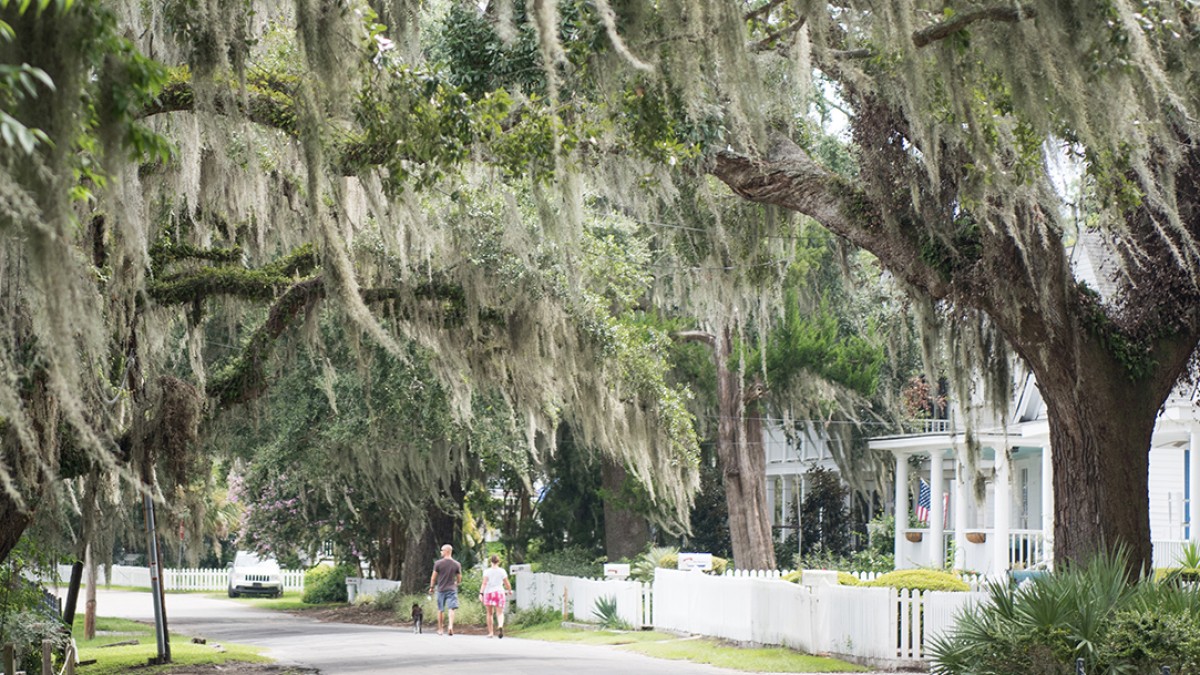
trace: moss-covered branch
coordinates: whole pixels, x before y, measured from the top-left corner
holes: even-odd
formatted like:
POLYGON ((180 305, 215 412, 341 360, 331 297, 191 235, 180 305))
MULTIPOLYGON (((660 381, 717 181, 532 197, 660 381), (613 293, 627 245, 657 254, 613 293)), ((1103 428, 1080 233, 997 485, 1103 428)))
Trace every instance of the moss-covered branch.
MULTIPOLYGON (((221 408, 249 401, 264 393, 268 385, 264 366, 277 340, 298 319, 314 309, 326 294, 325 277, 317 276, 293 284, 274 301, 263 324, 252 333, 241 352, 225 364, 208 380, 207 393, 221 408)), ((460 285, 440 281, 423 283, 414 287, 394 286, 361 290, 362 299, 368 304, 411 299, 440 302, 449 318, 461 318, 466 312, 466 292, 460 285)), ((504 320, 502 311, 481 307, 480 316, 483 321, 498 322, 504 320)))
POLYGON ((883 214, 880 207, 861 186, 826 169, 790 140, 780 137, 764 158, 753 158, 728 151, 719 153, 710 169, 711 173, 738 194, 751 201, 778 206, 808 215, 827 228, 860 247, 891 263, 889 267, 908 282, 925 290, 934 297, 946 297, 951 290, 948 281, 923 262, 920 245, 898 230, 883 227, 883 214))
POLYGON ((271 306, 266 321, 252 333, 243 350, 209 379, 206 392, 219 406, 224 407, 254 399, 265 391, 267 385, 264 365, 276 341, 297 317, 310 311, 325 295, 324 279, 318 276, 292 285, 271 306))
POLYGON ((155 246, 151 256, 156 270, 169 262, 196 259, 219 263, 213 266, 161 275, 148 284, 147 293, 159 304, 172 305, 198 302, 215 295, 233 296, 246 299, 269 300, 295 281, 296 277, 310 273, 319 265, 315 249, 310 243, 300 247, 288 255, 259 269, 249 269, 227 265, 241 260, 241 251, 239 247, 203 249, 187 245, 166 244, 155 246))
POLYGON ((1013 23, 1035 17, 1037 9, 1031 5, 1016 6, 1009 4, 967 11, 913 33, 912 39, 915 46, 920 48, 946 38, 965 29, 972 24, 981 21, 997 21, 1013 23))
MULTIPOLYGON (((297 114, 295 102, 289 93, 271 87, 269 82, 252 80, 246 83, 245 92, 234 91, 231 84, 229 91, 212 98, 211 111, 224 115, 240 115, 258 124, 278 129, 292 135, 297 133, 297 114)), ((143 110, 143 117, 172 112, 195 111, 197 103, 195 90, 189 71, 181 70, 172 74, 172 78, 164 87, 154 103, 143 110)))

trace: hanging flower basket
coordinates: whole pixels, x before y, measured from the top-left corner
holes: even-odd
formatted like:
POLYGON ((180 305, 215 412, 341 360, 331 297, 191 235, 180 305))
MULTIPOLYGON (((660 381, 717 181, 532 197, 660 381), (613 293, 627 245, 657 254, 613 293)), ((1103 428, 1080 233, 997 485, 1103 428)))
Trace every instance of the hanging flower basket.
POLYGON ((905 533, 905 538, 909 541, 915 543, 921 542, 923 537, 923 532, 918 532, 910 531, 905 533))
POLYGON ((987 537, 986 533, 982 532, 967 532, 965 536, 968 542, 976 544, 981 544, 985 542, 987 537))

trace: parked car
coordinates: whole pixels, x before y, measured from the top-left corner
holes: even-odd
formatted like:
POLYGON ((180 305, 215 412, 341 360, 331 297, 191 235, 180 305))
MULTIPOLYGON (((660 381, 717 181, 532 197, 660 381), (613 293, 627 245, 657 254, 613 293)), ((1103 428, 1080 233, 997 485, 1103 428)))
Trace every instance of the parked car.
POLYGON ((238 551, 234 561, 227 566, 229 571, 228 582, 228 595, 235 598, 241 595, 266 595, 274 597, 282 597, 283 589, 282 574, 279 564, 272 558, 264 559, 252 552, 238 551))

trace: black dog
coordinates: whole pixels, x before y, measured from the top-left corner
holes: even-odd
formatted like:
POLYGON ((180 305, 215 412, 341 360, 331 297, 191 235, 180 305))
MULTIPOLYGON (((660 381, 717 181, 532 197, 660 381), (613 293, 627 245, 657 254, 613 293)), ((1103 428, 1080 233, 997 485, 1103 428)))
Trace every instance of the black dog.
POLYGON ((423 609, 418 603, 414 603, 411 610, 412 614, 413 628, 414 632, 419 634, 422 633, 423 621, 423 609))

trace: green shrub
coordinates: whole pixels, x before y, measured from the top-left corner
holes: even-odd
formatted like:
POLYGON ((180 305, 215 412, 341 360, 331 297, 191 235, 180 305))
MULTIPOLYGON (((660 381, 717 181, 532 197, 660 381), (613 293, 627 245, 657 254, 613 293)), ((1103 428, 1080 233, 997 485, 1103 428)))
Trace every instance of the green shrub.
POLYGON ((459 585, 458 592, 460 599, 464 597, 475 599, 477 598, 482 586, 482 576, 483 572, 480 568, 463 569, 462 580, 459 585))
POLYGON ((347 602, 347 596, 344 578, 358 575, 358 570, 355 566, 346 564, 335 566, 318 566, 306 571, 302 602, 310 604, 341 602, 347 602))
POLYGON ((781 580, 793 583, 800 583, 802 579, 803 571, 801 570, 794 570, 796 571, 789 572, 781 576, 781 580))
POLYGON ((863 582, 855 576, 847 572, 839 571, 838 574, 838 581, 839 585, 852 586, 858 586, 863 585, 863 582))
MULTIPOLYGON (((391 589, 385 590, 372 596, 366 596, 366 602, 381 610, 388 611, 398 610, 406 605, 403 604, 408 596, 402 592, 400 588, 396 587, 391 589)), ((411 605, 408 605, 408 609, 411 610, 411 605)))
MULTIPOLYGON (((873 581, 860 583, 864 586, 879 587, 888 587, 920 591, 970 591, 969 586, 953 573, 927 569, 910 569, 908 570, 898 570, 884 574, 873 581)), ((841 574, 838 581, 841 582, 841 574)))
POLYGON ((1148 578, 1129 583, 1123 554, 1095 558, 1087 566, 1077 566, 1034 578, 1019 587, 1004 583, 990 585, 988 601, 959 617, 953 630, 929 644, 934 673, 1073 673, 1075 659, 1082 658, 1088 673, 1151 673, 1170 665, 1172 672, 1197 672, 1200 668, 1200 593, 1169 581, 1161 582, 1148 578))
POLYGON ((676 568, 678 564, 678 549, 673 547, 652 547, 640 556, 631 564, 631 577, 636 581, 648 582, 653 580, 655 571, 658 567, 667 568, 676 568))
POLYGON ((533 571, 568 576, 596 578, 602 575, 604 558, 595 558, 594 553, 587 549, 579 548, 568 548, 542 554, 532 563, 533 571))
POLYGON ((549 607, 534 607, 515 611, 507 620, 508 624, 527 628, 535 626, 552 625, 559 625, 562 619, 561 610, 549 607))
POLYGON ((1200 622, 1188 615, 1142 609, 1118 612, 1113 618, 1105 642, 1098 651, 1098 662, 1119 663, 1130 672, 1148 673, 1160 671, 1162 666, 1170 666, 1172 672, 1194 673, 1200 670, 1200 622))

